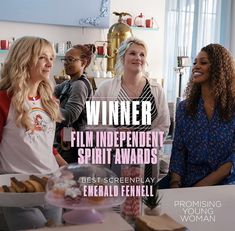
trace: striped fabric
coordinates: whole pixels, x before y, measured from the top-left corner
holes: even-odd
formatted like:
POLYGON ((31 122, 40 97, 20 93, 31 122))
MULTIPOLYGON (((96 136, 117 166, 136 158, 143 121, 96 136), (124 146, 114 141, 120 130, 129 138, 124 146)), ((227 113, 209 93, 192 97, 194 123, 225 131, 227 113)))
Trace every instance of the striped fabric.
POLYGON ((152 177, 152 163, 147 164, 145 166, 144 177, 145 181, 146 179, 152 177))
MULTIPOLYGON (((121 88, 121 89, 117 98, 118 101, 141 101, 139 102, 146 101, 150 101, 151 103, 151 121, 152 121, 156 118, 158 114, 154 97, 152 93, 151 92, 150 86, 148 82, 149 81, 147 81, 140 96, 137 98, 133 99, 130 98, 124 88, 121 88)), ((151 129, 151 125, 131 125, 133 124, 125 126, 131 130, 136 131, 150 131, 151 129)), ((151 177, 152 177, 152 165, 151 163, 145 165, 144 179, 151 177)), ((141 121, 141 104, 140 102, 139 110, 140 112, 137 118, 138 121, 141 121)), ((132 121, 132 113, 130 116, 130 121, 132 121)), ((119 114, 118 118, 120 118, 120 111, 119 109, 119 114)), ((122 126, 118 126, 119 128, 122 126)))
MULTIPOLYGON (((150 86, 148 82, 146 82, 146 85, 145 85, 141 94, 138 98, 131 99, 128 95, 125 89, 121 88, 121 89, 117 98, 118 101, 132 101, 130 102, 136 101, 140 101, 139 110, 140 112, 138 116, 137 117, 137 121, 141 121, 141 102, 144 101, 150 101, 151 103, 151 121, 152 121, 156 118, 158 113, 157 110, 154 97, 151 92, 150 86)), ((131 125, 124 126, 130 129, 130 130, 137 131, 147 131, 151 130, 151 125, 131 125)), ((132 121, 132 112, 130 115, 130 121, 132 121)), ((119 111, 118 118, 120 118, 120 109, 119 111)), ((132 107, 132 105, 129 106, 132 107)), ((117 126, 120 127, 122 126, 117 126)))

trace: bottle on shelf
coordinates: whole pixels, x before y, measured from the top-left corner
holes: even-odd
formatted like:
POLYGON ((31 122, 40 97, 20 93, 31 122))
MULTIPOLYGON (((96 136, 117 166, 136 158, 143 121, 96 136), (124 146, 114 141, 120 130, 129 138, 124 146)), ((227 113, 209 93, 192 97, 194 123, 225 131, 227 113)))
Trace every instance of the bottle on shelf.
POLYGON ((10 39, 9 42, 9 49, 14 42, 15 40, 15 37, 12 37, 11 41, 10 39))

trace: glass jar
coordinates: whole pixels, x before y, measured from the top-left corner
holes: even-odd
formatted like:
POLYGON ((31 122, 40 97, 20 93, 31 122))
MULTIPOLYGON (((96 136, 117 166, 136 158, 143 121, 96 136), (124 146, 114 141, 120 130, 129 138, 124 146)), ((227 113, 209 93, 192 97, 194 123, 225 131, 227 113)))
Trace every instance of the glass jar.
POLYGON ((134 25, 138 27, 145 27, 145 18, 143 14, 141 12, 140 15, 137 16, 134 21, 134 25))
MULTIPOLYGON (((124 202, 121 206, 121 214, 124 219, 129 223, 132 224, 134 223, 137 216, 141 215, 141 208, 142 210, 141 201, 141 197, 133 196, 127 196, 124 202)), ((131 185, 138 185, 142 184, 140 183, 141 179, 144 179, 144 165, 122 165, 121 170, 121 176, 125 178, 127 180, 124 182, 128 181, 128 179, 132 178, 132 180, 137 179, 137 178, 140 179, 140 181, 136 181, 139 183, 126 183, 126 187, 128 184, 131 185)))

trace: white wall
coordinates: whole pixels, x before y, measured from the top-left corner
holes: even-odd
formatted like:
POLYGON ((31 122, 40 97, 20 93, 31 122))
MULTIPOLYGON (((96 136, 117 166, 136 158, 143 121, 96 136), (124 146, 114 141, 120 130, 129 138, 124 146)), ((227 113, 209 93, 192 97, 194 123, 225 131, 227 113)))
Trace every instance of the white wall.
MULTIPOLYGON (((111 10, 121 12, 126 12, 130 13, 133 17, 138 16, 141 12, 147 18, 153 17, 157 20, 160 30, 158 31, 145 30, 141 30, 133 29, 133 35, 143 40, 147 43, 148 47, 148 56, 149 70, 151 73, 151 77, 159 78, 159 80, 163 78, 163 72, 164 50, 164 31, 165 9, 165 0, 137 0, 133 1, 129 0, 111 0, 111 10)), ((116 17, 112 17, 111 25, 116 21, 116 17)))
MULTIPOLYGON (((163 53, 164 41, 164 28, 165 6, 165 0, 134 0, 134 4, 132 0, 111 0, 111 25, 117 21, 117 17, 112 14, 113 11, 122 12, 128 12, 135 16, 142 12, 146 17, 155 17, 157 20, 160 27, 160 31, 133 30, 134 36, 144 39, 149 48, 148 62, 149 64, 149 70, 153 75, 151 76, 161 79, 163 76, 163 59, 164 51, 163 53)), ((39 36, 44 37, 52 42, 65 42, 69 40, 74 44, 79 43, 93 43, 99 40, 107 40, 108 29, 96 29, 88 28, 70 27, 36 24, 22 23, 6 22, 0 21, 0 39, 10 39, 13 37, 18 38, 25 35, 39 36)), ((61 63, 57 60, 53 73, 58 75, 62 68, 61 63)), ((1 63, 6 55, 0 54, 0 61, 1 63)))
POLYGON ((232 3, 232 12, 231 27, 231 32, 230 47, 231 51, 234 57, 235 57, 235 1, 233 0, 232 3))
MULTIPOLYGON (((9 22, 4 22, 0 21, 0 29, 1 33, 0 35, 0 39, 7 39, 11 40, 13 37, 18 38, 27 35, 38 36, 43 37, 55 43, 60 42, 65 42, 69 40, 74 44, 81 43, 81 44, 86 43, 93 43, 97 40, 106 40, 106 29, 97 29, 74 27, 56 26, 40 24, 19 23, 9 22)), ((59 56, 58 58, 53 71, 53 75, 58 75, 63 68, 63 65, 59 61, 59 56)), ((0 55, 0 61, 2 62, 4 55, 0 55)))

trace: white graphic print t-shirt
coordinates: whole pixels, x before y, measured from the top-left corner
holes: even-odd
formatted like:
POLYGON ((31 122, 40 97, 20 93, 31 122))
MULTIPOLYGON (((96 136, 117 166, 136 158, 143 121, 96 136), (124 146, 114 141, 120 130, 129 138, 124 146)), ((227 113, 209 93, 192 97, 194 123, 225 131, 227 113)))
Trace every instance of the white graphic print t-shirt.
POLYGON ((54 138, 55 130, 55 124, 48 115, 42 107, 40 98, 35 98, 37 99, 27 101, 28 106, 31 108, 30 117, 34 126, 32 130, 27 131, 21 127, 17 127, 15 123, 15 118, 14 111, 11 104, 10 106, 6 124, 3 129, 3 135, 2 140, 0 144, 0 172, 3 173, 49 173, 54 171, 58 169, 58 165, 53 154, 52 150, 54 138))

